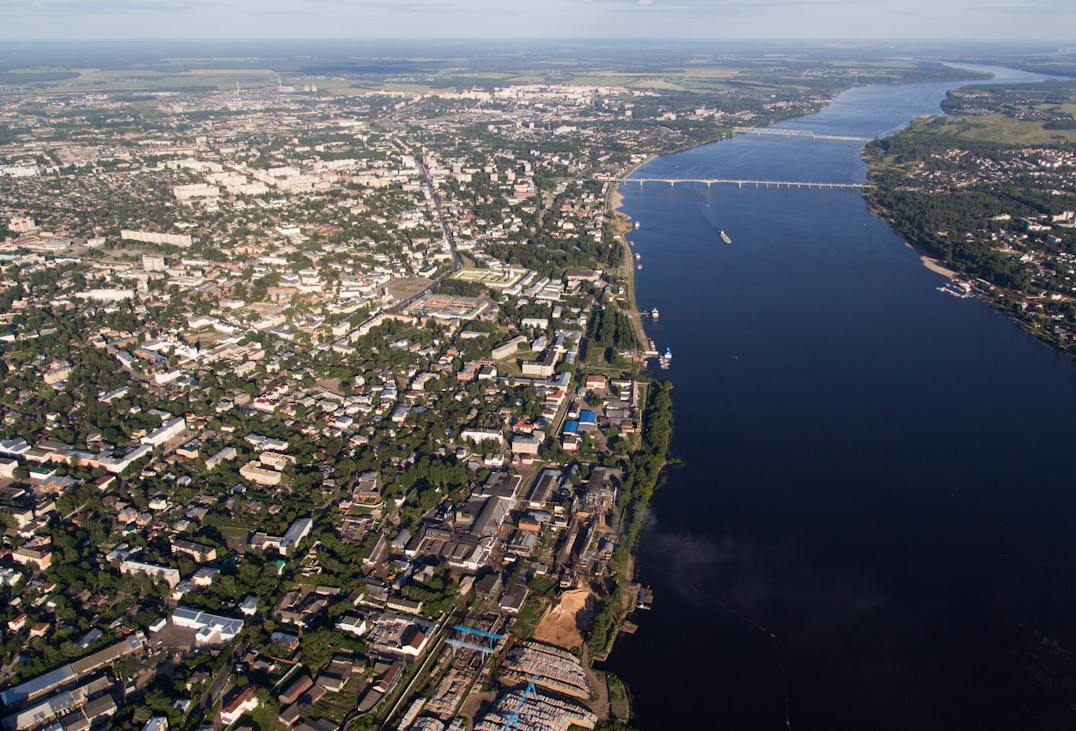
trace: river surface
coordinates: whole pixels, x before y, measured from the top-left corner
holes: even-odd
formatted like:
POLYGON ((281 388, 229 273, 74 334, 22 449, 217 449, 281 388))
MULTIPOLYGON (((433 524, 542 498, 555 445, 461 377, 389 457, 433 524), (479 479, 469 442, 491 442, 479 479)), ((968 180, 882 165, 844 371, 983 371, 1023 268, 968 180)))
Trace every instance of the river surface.
MULTIPOLYGON (((1076 367, 983 302, 955 298, 936 290, 943 282, 867 207, 858 191, 625 183, 623 210, 641 225, 630 238, 644 268, 636 273, 639 306, 660 308, 660 319, 647 325, 659 348, 673 350, 674 456, 683 460, 657 492, 639 548, 637 578, 655 589, 653 610, 638 613, 639 631, 619 639, 607 665, 632 688, 637 726, 646 730, 693 728, 743 730, 793 730, 1076 729, 1076 670, 1068 657, 1076 645, 1076 367), (719 230, 727 230, 734 244, 721 244, 719 230)), ((652 161, 633 175, 860 183, 866 178, 858 141, 740 136, 652 161)), ((821 134, 872 138, 893 132, 917 115, 937 113, 950 83, 855 88, 821 112, 776 125, 821 134)), ((1043 80, 1042 76, 993 68, 1004 81, 1043 80)))

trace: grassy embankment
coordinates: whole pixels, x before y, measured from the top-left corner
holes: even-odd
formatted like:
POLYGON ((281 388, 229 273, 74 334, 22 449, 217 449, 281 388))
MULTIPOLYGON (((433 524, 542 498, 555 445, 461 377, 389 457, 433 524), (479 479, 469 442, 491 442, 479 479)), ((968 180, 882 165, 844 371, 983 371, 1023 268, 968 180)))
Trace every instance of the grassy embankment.
POLYGON ((609 565, 613 573, 600 607, 594 618, 587 641, 593 656, 601 660, 608 654, 621 622, 631 607, 631 583, 633 571, 633 553, 641 533, 646 513, 666 460, 672 429, 671 385, 667 382, 654 382, 648 389, 646 410, 644 415, 643 448, 633 455, 621 491, 620 503, 621 527, 619 540, 609 565))

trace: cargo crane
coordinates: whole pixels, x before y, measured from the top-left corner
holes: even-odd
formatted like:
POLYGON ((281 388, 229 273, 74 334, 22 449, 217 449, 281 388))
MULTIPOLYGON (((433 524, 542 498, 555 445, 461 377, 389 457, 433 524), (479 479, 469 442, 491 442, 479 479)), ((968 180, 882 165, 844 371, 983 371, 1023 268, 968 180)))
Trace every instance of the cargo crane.
POLYGON ((461 633, 462 639, 449 639, 445 641, 452 647, 454 657, 458 649, 474 650, 481 653, 484 660, 495 651, 496 645, 503 637, 503 635, 460 625, 454 625, 453 630, 461 633), (473 635, 482 638, 486 641, 483 645, 470 641, 473 635))
POLYGON ((538 700, 538 696, 535 683, 540 676, 539 674, 535 674, 527 686, 522 696, 517 703, 512 713, 509 714, 504 725, 504 730, 507 731, 511 730, 520 731, 519 718, 519 713, 528 699, 538 700))

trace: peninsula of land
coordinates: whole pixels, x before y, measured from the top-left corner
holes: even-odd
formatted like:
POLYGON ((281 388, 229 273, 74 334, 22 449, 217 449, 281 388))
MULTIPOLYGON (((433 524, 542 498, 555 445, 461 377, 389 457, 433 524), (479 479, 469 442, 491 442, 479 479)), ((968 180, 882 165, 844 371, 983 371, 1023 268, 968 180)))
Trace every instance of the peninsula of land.
POLYGON ((894 136, 869 144, 866 153, 874 186, 865 193, 869 204, 938 271, 953 280, 942 290, 961 297, 977 296, 995 305, 1032 334, 1070 356, 1076 356, 1076 288, 1072 279, 1076 260, 1076 187, 1073 183, 1076 156, 1076 81, 1055 81, 1040 84, 976 87, 952 91, 942 107, 948 115, 923 119, 894 136))

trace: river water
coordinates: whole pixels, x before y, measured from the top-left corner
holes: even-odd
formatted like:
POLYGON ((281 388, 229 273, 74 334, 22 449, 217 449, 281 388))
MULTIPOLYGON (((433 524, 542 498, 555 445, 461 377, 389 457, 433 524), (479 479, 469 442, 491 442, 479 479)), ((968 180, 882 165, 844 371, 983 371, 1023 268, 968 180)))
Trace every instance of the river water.
MULTIPOLYGON (((630 237, 644 267, 637 275, 639 306, 660 308, 661 318, 647 327, 660 349, 671 346, 675 429, 671 452, 686 464, 671 470, 655 496, 639 549, 637 579, 655 589, 654 609, 638 613, 639 631, 619 639, 608 664, 633 691, 637 725, 643 729, 785 729, 832 731, 846 729, 1076 729, 1076 670, 1065 652, 1076 652, 1076 367, 987 305, 936 291, 944 281, 874 215, 856 190, 788 190, 623 183, 624 211, 641 225, 630 237), (727 230, 734 244, 721 244, 719 230, 727 230)), ((862 182, 866 172, 857 141, 741 136, 654 160, 634 176, 862 182)), ((824 111, 777 125, 836 136, 873 137, 890 133, 918 115, 936 113, 950 83, 856 88, 841 95, 824 111)), ((1002 81, 1042 80, 1041 76, 993 68, 1002 81)))

